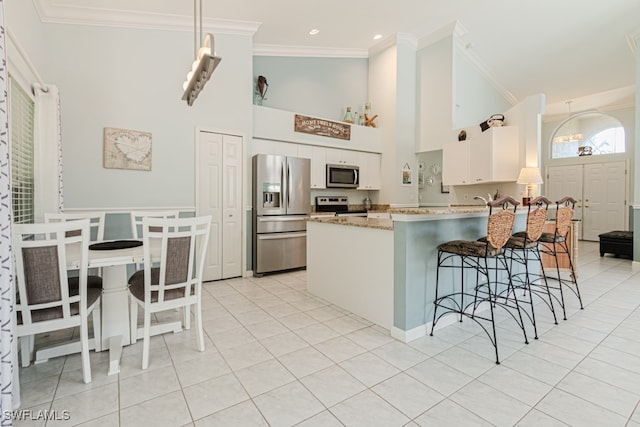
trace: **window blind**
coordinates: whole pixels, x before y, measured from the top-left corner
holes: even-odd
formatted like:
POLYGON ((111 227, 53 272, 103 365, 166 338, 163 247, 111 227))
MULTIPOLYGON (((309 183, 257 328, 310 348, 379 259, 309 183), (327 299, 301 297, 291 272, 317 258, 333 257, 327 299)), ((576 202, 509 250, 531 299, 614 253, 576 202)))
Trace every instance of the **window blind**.
POLYGON ((34 127, 35 105, 33 100, 19 84, 9 75, 10 84, 9 91, 9 119, 11 148, 11 183, 12 193, 13 223, 34 223, 34 127))

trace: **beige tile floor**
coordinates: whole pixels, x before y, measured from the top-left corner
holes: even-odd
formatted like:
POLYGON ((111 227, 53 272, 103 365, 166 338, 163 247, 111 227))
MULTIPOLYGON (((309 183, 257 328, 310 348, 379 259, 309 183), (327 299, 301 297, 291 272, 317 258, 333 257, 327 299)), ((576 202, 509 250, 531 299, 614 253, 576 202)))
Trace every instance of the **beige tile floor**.
MULTIPOLYGON (((391 338, 387 331, 305 292, 305 271, 267 276, 206 283, 203 296, 206 351, 196 352, 192 331, 153 337, 149 370, 141 370, 141 342, 124 349, 120 375, 106 376, 108 353, 91 353, 93 382, 83 385, 78 355, 59 358, 20 370, 23 409, 67 411, 71 419, 46 425, 120 426, 290 426, 416 426, 516 425, 521 426, 640 426, 640 270, 629 261, 608 256, 600 259, 596 243, 581 242, 579 258, 579 280, 586 308, 579 311, 575 298, 570 298, 569 319, 555 326, 543 305, 538 310, 540 339, 525 346, 509 318, 500 323, 498 330, 502 364, 495 365, 491 345, 481 330, 470 321, 437 330, 435 335, 404 344, 391 338)), ((38 339, 43 342, 69 337, 73 330, 38 339)), ((14 423, 19 425, 45 425, 44 421, 14 423)))

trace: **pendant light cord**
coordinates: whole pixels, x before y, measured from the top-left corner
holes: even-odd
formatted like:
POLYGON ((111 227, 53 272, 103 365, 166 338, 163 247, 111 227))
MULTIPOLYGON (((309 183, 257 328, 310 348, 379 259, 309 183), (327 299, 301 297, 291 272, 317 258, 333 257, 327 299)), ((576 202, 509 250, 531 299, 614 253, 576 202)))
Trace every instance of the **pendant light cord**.
POLYGON ((194 57, 198 56, 197 55, 197 48, 198 50, 197 41, 197 0, 194 0, 194 50, 194 57))

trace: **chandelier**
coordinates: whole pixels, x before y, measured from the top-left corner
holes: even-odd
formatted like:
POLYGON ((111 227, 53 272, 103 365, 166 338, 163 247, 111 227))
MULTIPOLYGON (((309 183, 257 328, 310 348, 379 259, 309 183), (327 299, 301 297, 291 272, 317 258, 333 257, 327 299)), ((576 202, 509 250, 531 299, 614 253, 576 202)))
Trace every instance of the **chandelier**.
POLYGON ((194 44, 195 58, 183 84, 183 88, 184 92, 182 98, 191 106, 211 76, 213 72, 220 62, 221 58, 215 55, 215 45, 214 36, 208 32, 202 41, 202 0, 199 1, 199 11, 196 4, 198 1, 194 0, 194 44), (201 46, 198 50, 198 41, 197 22, 199 14, 199 34, 201 42, 201 46))
MULTIPOLYGON (((572 131, 569 129, 568 133, 563 134, 554 136, 553 143, 566 143, 579 142, 583 140, 583 133, 576 131, 572 131)), ((568 106, 569 115, 565 123, 569 123, 571 119, 571 105, 572 101, 567 101, 566 103, 568 106)), ((573 126, 568 126, 571 127, 573 126)))

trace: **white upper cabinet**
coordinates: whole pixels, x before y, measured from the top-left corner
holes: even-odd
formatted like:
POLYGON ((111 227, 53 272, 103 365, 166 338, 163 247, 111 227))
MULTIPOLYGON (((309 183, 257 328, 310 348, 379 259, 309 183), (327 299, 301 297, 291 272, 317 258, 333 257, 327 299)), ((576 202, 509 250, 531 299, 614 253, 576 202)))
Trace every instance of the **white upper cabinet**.
POLYGON ((358 165, 358 152, 349 150, 336 149, 330 148, 326 148, 326 164, 353 165, 358 165))
POLYGON ((443 185, 466 185, 470 184, 469 173, 469 144, 472 142, 468 141, 458 141, 446 143, 443 149, 443 158, 442 179, 443 185))
POLYGON ((376 153, 371 153, 361 152, 357 154, 359 158, 357 164, 359 167, 360 180, 358 190, 379 190, 381 186, 381 155, 376 153))
POLYGON ((516 181, 521 166, 519 158, 519 139, 518 128, 513 126, 491 128, 474 138, 466 141, 446 143, 443 149, 443 185, 464 185, 497 182, 507 182, 516 181))
POLYGON ((298 145, 298 157, 307 158, 311 160, 311 189, 322 189, 326 188, 326 149, 323 147, 307 145, 298 145))

